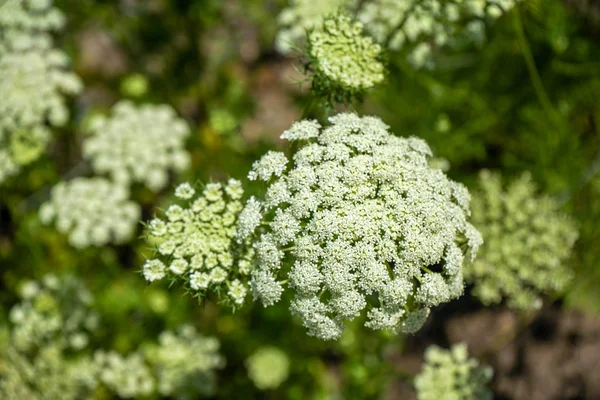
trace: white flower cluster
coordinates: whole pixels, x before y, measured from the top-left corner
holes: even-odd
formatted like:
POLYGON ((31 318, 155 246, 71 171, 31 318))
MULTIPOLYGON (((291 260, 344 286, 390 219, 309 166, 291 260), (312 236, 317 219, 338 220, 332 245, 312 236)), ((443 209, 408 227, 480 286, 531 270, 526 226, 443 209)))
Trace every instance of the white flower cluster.
POLYGON ((568 261, 579 232, 574 221, 567 215, 561 212, 559 203, 549 196, 539 194, 530 174, 525 173, 505 188, 500 175, 485 170, 480 173, 478 190, 474 194, 472 203, 473 223, 483 234, 485 242, 476 261, 465 266, 465 278, 468 283, 474 285, 473 293, 484 305, 497 304, 506 300, 509 307, 522 310, 540 308, 542 304, 542 295, 563 290, 571 279, 573 273, 568 261))
POLYGON ((13 325, 11 332, 11 342, 16 349, 26 352, 38 347, 42 347, 50 341, 66 348, 78 350, 87 346, 89 339, 89 333, 95 329, 98 323, 98 316, 90 310, 93 298, 90 292, 77 280, 71 277, 59 278, 53 275, 47 275, 40 282, 34 281, 25 282, 21 289, 22 301, 11 309, 9 316, 10 321, 13 325))
POLYGON ((216 338, 200 336, 192 326, 186 325, 179 328, 176 332, 166 331, 160 335, 159 343, 146 346, 144 350, 139 350, 124 356, 114 351, 97 351, 94 356, 95 367, 98 372, 98 379, 99 383, 122 398, 145 398, 159 395, 171 398, 184 399, 194 399, 212 394, 215 388, 216 378, 216 370, 224 367, 225 359, 218 353, 219 343, 216 338))
POLYGON ((393 50, 399 50, 406 47, 409 49, 409 61, 417 68, 433 66, 432 54, 435 50, 464 38, 475 41, 483 41, 485 34, 485 19, 496 19, 514 6, 518 0, 466 0, 448 1, 434 0, 412 1, 382 0, 371 0, 366 2, 358 14, 358 19, 366 25, 373 36, 381 43, 386 44, 393 50))
POLYGON ((94 355, 94 362, 98 371, 98 381, 112 392, 117 393, 119 397, 127 399, 132 398, 144 398, 149 396, 155 392, 155 381, 150 369, 146 363, 142 355, 138 353, 133 353, 125 357, 114 351, 97 351, 94 355))
POLYGON ((3 5, 0 14, 0 101, 0 183, 18 172, 21 166, 36 160, 44 150, 50 138, 50 128, 64 125, 68 119, 68 111, 64 96, 78 93, 82 87, 79 78, 67 69, 69 62, 67 57, 62 51, 55 49, 49 31, 60 28, 63 23, 63 15, 52 7, 52 2, 48 0, 7 0, 3 5))
POLYGON ((177 117, 175 111, 168 105, 147 105, 137 106, 129 101, 121 101, 114 106, 110 117, 96 117, 90 127, 91 135, 83 142, 83 156, 89 160, 95 172, 99 174, 107 174, 116 182, 128 185, 140 181, 153 191, 158 191, 167 184, 170 170, 180 172, 190 165, 190 157, 184 147, 184 142, 191 132, 185 121, 177 117))
POLYGON ((313 30, 307 34, 307 53, 313 73, 312 82, 312 90, 316 95, 327 98, 331 101, 342 102, 350 102, 354 96, 360 99, 365 92, 384 80, 385 67, 381 60, 381 45, 373 43, 372 38, 363 34, 363 25, 359 22, 353 22, 350 17, 343 14, 325 17, 322 29, 313 30))
POLYGON ((464 186, 449 180, 441 170, 428 167, 431 152, 427 144, 419 139, 394 137, 380 119, 346 113, 330 118, 331 126, 323 129, 314 121, 297 122, 281 137, 292 139, 303 139, 288 171, 284 157, 270 153, 254 165, 250 178, 259 178, 269 182, 264 201, 251 199, 240 215, 237 238, 243 242, 252 236, 258 264, 252 271, 253 293, 266 307, 278 301, 283 291, 282 280, 287 280, 295 295, 290 310, 299 315, 310 334, 323 339, 337 339, 344 328, 343 320, 353 320, 367 308, 367 327, 412 333, 421 327, 431 307, 458 297, 463 293, 463 253, 473 257, 481 241, 481 236, 467 220, 470 195, 464 186), (283 267, 291 260, 291 268, 283 267), (272 160, 282 160, 278 166, 272 160))
POLYGON ((216 338, 200 336, 192 326, 183 326, 175 332, 166 331, 161 334, 158 343, 146 344, 136 351, 124 356, 113 350, 97 350, 90 356, 90 337, 98 327, 98 315, 92 311, 92 296, 80 282, 71 277, 58 278, 49 274, 41 282, 29 281, 23 284, 21 290, 22 301, 12 309, 9 316, 11 324, 8 346, 0 351, 0 399, 71 400, 93 398, 95 390, 114 393, 121 398, 154 398, 159 395, 171 398, 192 399, 212 394, 216 385, 216 370, 224 366, 225 360, 219 353, 219 343, 216 338))
POLYGON ((88 345, 90 335, 98 326, 98 316, 91 310, 92 296, 79 281, 71 277, 59 278, 53 275, 47 275, 40 282, 28 281, 22 285, 21 292, 22 301, 11 309, 9 316, 11 327, 8 347, 2 350, 3 361, 0 365, 0 398, 6 399, 59 400, 73 400, 84 398, 95 385, 95 371, 90 359, 82 352, 88 345))
POLYGON ((243 305, 248 289, 247 280, 252 268, 253 249, 244 242, 240 244, 234 239, 238 217, 243 207, 241 200, 244 189, 239 181, 231 179, 224 186, 219 183, 207 184, 202 194, 194 199, 195 191, 190 184, 185 183, 176 188, 175 195, 187 203, 183 206, 174 203, 165 212, 166 219, 155 218, 149 222, 149 238, 157 243, 155 258, 148 260, 143 267, 143 276, 150 282, 165 278, 183 281, 197 297, 202 297, 209 291, 225 295, 235 305, 243 305))
POLYGON ((276 389, 289 377, 290 361, 286 353, 279 349, 271 346, 267 346, 259 349, 252 354, 246 361, 246 366, 248 370, 248 375, 258 389, 263 390, 276 389))
POLYGON ((216 384, 216 369, 222 368, 225 364, 225 360, 218 352, 220 344, 218 340, 212 337, 205 337, 197 333, 194 327, 190 325, 184 325, 175 332, 171 331, 164 332, 160 335, 158 344, 149 348, 146 353, 146 357, 157 378, 158 390, 162 396, 178 398, 194 399, 200 396, 208 396, 214 392, 216 384))
POLYGON ((409 59, 415 67, 433 66, 432 59, 433 52, 439 48, 461 40, 482 41, 485 35, 485 20, 498 18, 517 4, 518 0, 424 0, 420 1, 414 0, 327 0, 316 2, 305 0, 294 0, 281 13, 278 20, 279 32, 276 41, 276 48, 283 53, 288 53, 293 47, 301 44, 306 35, 306 31, 319 27, 324 18, 339 11, 343 11, 353 15, 365 25, 365 29, 382 45, 393 50, 408 49, 409 59))
POLYGON ((65 17, 61 11, 53 7, 53 0, 4 0, 1 5, 2 9, 2 13, 0 13, 0 28, 3 32, 2 37, 7 37, 11 39, 11 43, 18 43, 24 40, 23 37, 32 36, 33 33, 39 33, 44 36, 51 31, 55 31, 62 28, 65 22, 65 17))
POLYGON ((481 400, 492 399, 492 393, 487 387, 493 375, 493 370, 487 366, 480 366, 476 359, 469 358, 466 345, 462 344, 456 344, 449 351, 434 345, 427 348, 425 352, 425 363, 420 373, 416 377, 414 382, 419 400, 481 400))
POLYGON ((69 241, 74 247, 83 248, 91 245, 100 246, 110 243, 121 243, 131 238, 135 232, 141 214, 140 207, 135 203, 128 200, 129 191, 124 187, 99 177, 89 178, 79 177, 67 182, 60 182, 51 190, 51 199, 40 207, 39 214, 41 221, 47 225, 55 220, 58 231, 69 235, 69 241))
POLYGON ((96 384, 94 365, 87 356, 69 356, 62 347, 49 343, 38 351, 33 357, 30 353, 17 351, 13 346, 3 350, 0 366, 0 398, 8 400, 75 400, 92 398, 91 394, 96 384))

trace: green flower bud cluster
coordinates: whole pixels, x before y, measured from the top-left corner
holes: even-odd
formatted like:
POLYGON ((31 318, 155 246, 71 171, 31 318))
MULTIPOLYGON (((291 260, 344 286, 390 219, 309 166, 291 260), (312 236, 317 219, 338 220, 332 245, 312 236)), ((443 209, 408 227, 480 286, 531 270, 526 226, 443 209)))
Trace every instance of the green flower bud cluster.
POLYGON ((541 295, 562 290, 573 276, 568 261, 574 244, 578 237, 578 230, 573 220, 559 210, 560 206, 556 200, 546 195, 540 195, 529 173, 525 173, 504 189, 500 175, 484 170, 479 174, 479 185, 472 202, 472 222, 482 232, 484 242, 477 260, 465 267, 465 278, 467 282, 474 285, 473 294, 485 305, 496 304, 505 299, 510 307, 517 309, 535 309, 540 307, 542 303, 541 295))
POLYGON ((88 178, 79 177, 67 182, 61 182, 52 188, 50 200, 41 206, 39 212, 40 219, 45 225, 54 221, 59 232, 69 235, 69 243, 78 248, 84 248, 90 246, 101 246, 111 243, 119 244, 128 240, 134 235, 141 212, 139 205, 129 200, 129 189, 100 177, 88 178))
POLYGON ((173 204, 165 212, 165 219, 155 218, 149 222, 149 236, 156 244, 155 258, 149 259, 143 267, 143 276, 150 282, 166 278, 173 281, 182 281, 194 296, 204 297, 210 290, 237 305, 243 304, 248 290, 247 280, 252 269, 253 249, 245 242, 238 243, 234 238, 238 216, 243 207, 242 201, 243 189, 239 181, 231 179, 224 186, 219 183, 207 184, 202 194, 194 198, 196 192, 188 182, 176 187, 175 196, 188 204, 173 204))
POLYGON ((246 366, 248 370, 248 375, 258 389, 263 390, 276 389, 289 377, 290 361, 286 353, 279 349, 271 346, 267 346, 259 349, 252 354, 246 361, 246 366))
POLYGON ((449 351, 434 345, 427 348, 425 352, 425 361, 421 372, 416 377, 414 382, 419 400, 481 400, 492 399, 492 393, 487 387, 493 375, 493 370, 487 366, 481 366, 476 359, 469 358, 466 344, 455 344, 449 351))
POLYGON ((65 102, 65 95, 74 95, 81 91, 82 85, 78 77, 66 69, 70 61, 63 52, 54 48, 49 31, 60 28, 63 23, 63 15, 47 0, 8 0, 2 7, 0 14, 0 99, 0 180, 0 184, 9 177, 18 173, 21 167, 34 161, 42 154, 51 137, 50 128, 62 126, 68 121, 68 109, 65 102))
POLYGON ((168 182, 170 170, 179 172, 189 167, 190 157, 184 147, 185 139, 190 135, 190 130, 185 121, 177 117, 173 109, 166 105, 143 105, 138 107, 129 101, 121 101, 114 106, 110 117, 97 117, 90 124, 91 135, 83 142, 83 156, 91 162, 93 170, 98 174, 108 174, 113 181, 127 186, 135 182, 141 182, 154 191, 162 189, 168 182))
POLYGON ((173 397, 180 399, 195 399, 201 396, 208 396, 214 393, 216 386, 216 370, 225 366, 225 360, 218 352, 220 345, 218 339, 211 337, 205 337, 197 333, 194 327, 190 325, 184 325, 176 331, 166 331, 160 335, 158 344, 153 345, 146 350, 145 354, 148 362, 157 378, 158 391, 162 396, 173 397))
POLYGON ((139 98, 144 96, 148 93, 149 87, 149 83, 147 78, 142 74, 130 74, 122 80, 120 84, 120 90, 123 95, 134 98, 139 98))
POLYGON ((309 69, 313 71, 312 82, 312 89, 315 95, 326 98, 330 103, 349 103, 353 98, 361 99, 365 92, 384 80, 385 67, 382 61, 380 45, 373 43, 372 38, 363 34, 363 25, 359 22, 353 22, 349 17, 341 14, 324 18, 322 29, 316 29, 308 33, 307 40, 307 53, 309 60, 309 69))
POLYGON ((264 200, 250 199, 240 215, 237 236, 241 242, 253 239, 257 262, 251 280, 254 296, 267 306, 279 301, 283 290, 283 282, 288 281, 294 295, 290 310, 301 318, 310 335, 328 340, 339 338, 344 328, 344 321, 356 318, 366 309, 367 321, 365 325, 373 329, 412 332, 418 330, 427 317, 430 308, 458 297, 463 293, 463 254, 473 257, 481 241, 480 233, 467 221, 470 195, 465 187, 448 179, 442 171, 429 166, 431 151, 425 142, 416 138, 400 138, 393 135, 382 121, 374 117, 362 117, 347 113, 330 118, 331 126, 322 129, 316 121, 301 121, 282 134, 282 138, 299 141, 299 149, 293 158, 292 167, 288 169, 288 160, 283 153, 269 152, 253 166, 249 178, 269 182, 264 200))

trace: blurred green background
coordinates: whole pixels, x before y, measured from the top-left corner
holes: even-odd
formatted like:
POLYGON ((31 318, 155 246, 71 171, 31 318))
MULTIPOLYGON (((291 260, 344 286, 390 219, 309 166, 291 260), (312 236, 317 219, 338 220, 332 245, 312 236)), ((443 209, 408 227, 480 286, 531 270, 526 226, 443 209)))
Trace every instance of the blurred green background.
MULTIPOLYGON (((52 227, 42 227, 36 212, 56 181, 90 172, 81 159, 82 131, 90 114, 107 111, 118 99, 171 104, 193 129, 186 148, 192 153, 193 167, 173 179, 171 186, 157 195, 141 187, 134 187, 133 199, 142 205, 144 220, 171 201, 172 187, 179 182, 221 181, 230 177, 243 180, 253 161, 268 149, 282 147, 278 137, 291 123, 305 116, 323 119, 326 115, 319 109, 306 113, 310 92, 298 85, 300 60, 279 55, 274 48, 278 14, 287 3, 283 0, 102 0, 54 1, 65 13, 68 23, 56 42, 71 55, 73 68, 84 81, 85 91, 71 102, 72 123, 56 132, 48 154, 0 188, 0 323, 6 330, 8 310, 18 302, 17 290, 24 279, 38 279, 48 273, 71 273, 81 278, 96 297, 96 307, 103 321, 96 345, 126 353, 155 340, 160 332, 190 322, 201 332, 218 337, 228 365, 219 372, 217 398, 361 399, 374 398, 413 398, 410 379, 418 371, 422 349, 429 343, 448 344, 454 340, 452 327, 460 321, 470 333, 468 323, 485 325, 484 333, 505 325, 506 309, 485 310, 467 297, 437 309, 426 327, 414 337, 404 338, 367 330, 356 322, 337 343, 326 343, 306 335, 304 329, 289 314, 285 301, 267 310, 257 305, 233 312, 209 301, 200 305, 180 291, 156 283, 149 287, 139 273, 147 246, 141 238, 126 245, 76 250, 52 227), (268 344, 284 350, 290 358, 290 376, 277 390, 259 391, 248 378, 245 360, 257 349, 268 344), (474 322, 466 316, 490 313, 474 322)), ((479 169, 500 170, 506 178, 530 171, 544 192, 559 197, 564 211, 573 214, 581 231, 572 262, 575 278, 564 299, 550 299, 541 313, 525 323, 516 323, 508 338, 524 345, 536 346, 536 329, 549 330, 543 323, 559 324, 565 316, 577 315, 600 331, 596 314, 600 309, 600 5, 583 0, 529 0, 488 27, 487 40, 481 46, 469 45, 446 52, 433 70, 414 70, 401 52, 388 54, 390 72, 386 82, 368 94, 364 103, 351 107, 360 113, 378 115, 397 136, 419 136, 428 142, 436 155, 449 161, 448 176, 473 188, 479 169)), ((543 387, 532 365, 518 372, 529 385, 543 387)), ((499 398, 525 398, 503 389, 501 373, 494 379, 499 398)), ((503 361, 489 347, 478 353, 494 367, 503 361)))

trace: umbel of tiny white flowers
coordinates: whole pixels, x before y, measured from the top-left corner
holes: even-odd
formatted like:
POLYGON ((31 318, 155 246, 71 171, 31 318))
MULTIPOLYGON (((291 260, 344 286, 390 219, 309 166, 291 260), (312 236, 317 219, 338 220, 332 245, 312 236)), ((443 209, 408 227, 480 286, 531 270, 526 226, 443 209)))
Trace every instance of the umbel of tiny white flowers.
POLYGON ((89 178, 79 177, 67 182, 61 182, 52 188, 50 199, 40 207, 39 212, 40 219, 45 225, 54 221, 59 232, 69 235, 69 242, 74 246, 80 248, 91 246, 102 246, 110 243, 121 244, 132 238, 139 220, 141 212, 139 205, 129 200, 129 189, 100 177, 89 178))
POLYGON ((150 221, 148 228, 149 237, 156 245, 153 257, 146 262, 143 269, 144 278, 150 282, 165 279, 182 282, 192 295, 202 299, 208 292, 213 292, 237 306, 243 304, 248 290, 247 280, 251 270, 254 251, 248 243, 234 240, 238 215, 243 207, 241 200, 244 189, 239 181, 230 179, 226 185, 215 183, 207 184, 201 195, 197 196, 194 188, 188 182, 176 187, 175 194, 181 204, 172 204, 165 212, 166 219, 156 218, 150 221))
POLYGON ((98 327, 98 316, 91 310, 92 296, 79 280, 69 276, 46 275, 41 281, 26 281, 20 288, 21 302, 13 307, 9 313, 10 331, 8 343, 1 350, 2 368, 0 368, 0 399, 29 399, 33 400, 52 399, 76 400, 88 396, 95 382, 95 371, 91 361, 85 352, 89 342, 89 335, 98 327))
POLYGON ((73 95, 79 92, 82 87, 79 78, 67 69, 69 62, 68 57, 61 51, 54 48, 49 31, 61 28, 63 21, 63 16, 59 11, 51 7, 51 1, 34 1, 8 0, 2 7, 0 14, 0 101, 0 184, 9 177, 18 173, 21 167, 34 161, 42 154, 51 137, 51 127, 63 126, 69 118, 65 99, 66 95, 73 95))
POLYGON ((83 153, 85 158, 89 160, 95 172, 99 174, 108 173, 113 181, 128 185, 140 181, 153 191, 158 191, 167 184, 169 170, 179 172, 187 168, 190 162, 189 156, 184 147, 184 143, 190 131, 185 121, 177 117, 174 110, 169 105, 147 105, 137 106, 129 101, 121 101, 115 105, 109 117, 95 117, 90 124, 90 136, 83 142, 83 153))
POLYGON ((84 398, 93 398, 92 394, 96 384, 96 371, 90 357, 85 354, 79 354, 75 356, 54 343, 50 342, 34 354, 30 353, 20 352, 11 346, 2 350, 2 367, 0 371, 0 398, 8 400, 45 400, 49 399, 72 400, 78 400, 84 398))
POLYGON ((239 217, 237 239, 243 242, 251 238, 256 249, 257 265, 252 271, 251 281, 254 297, 267 306, 279 302, 285 280, 294 295, 290 310, 300 317, 309 334, 324 339, 338 339, 344 328, 344 321, 356 318, 366 309, 367 327, 412 333, 419 329, 427 317, 431 307, 458 297, 464 292, 462 270, 464 253, 473 258, 481 241, 480 233, 467 221, 470 195, 465 187, 448 179, 442 171, 429 166, 431 151, 425 142, 416 138, 402 138, 392 135, 385 124, 377 118, 346 113, 330 118, 331 125, 323 128, 315 121, 297 122, 281 138, 299 142, 300 147, 290 162, 283 153, 270 152, 254 164, 248 179, 269 182, 264 199, 250 198, 239 217))
POLYGON ((44 346, 51 342, 65 349, 80 350, 88 345, 89 333, 98 326, 98 315, 91 310, 93 299, 92 295, 80 281, 71 276, 64 276, 46 275, 41 281, 28 281, 23 284, 20 291, 21 302, 13 307, 9 314, 9 319, 12 325, 11 334, 11 343, 18 351, 31 352, 44 346))
POLYGON ((478 360, 469 357, 466 344, 455 344, 451 349, 447 350, 434 345, 428 347, 425 352, 425 360, 422 370, 415 378, 414 382, 418 400, 489 400, 493 399, 492 393, 487 387, 493 375, 493 369, 488 366, 480 366, 478 360))
POLYGON ((107 351, 100 350, 95 352, 93 362, 98 372, 97 381, 103 386, 112 392, 116 393, 120 398, 144 398, 156 393, 156 382, 151 370, 145 361, 143 355, 138 352, 134 352, 124 356, 113 350, 107 351))
POLYGON ((362 24, 343 14, 339 14, 326 17, 323 22, 322 29, 315 29, 307 33, 307 51, 308 63, 307 67, 312 73, 312 92, 318 97, 325 98, 329 104, 342 103, 349 103, 354 99, 361 100, 367 91, 383 81, 385 76, 385 67, 382 60, 382 50, 379 44, 373 43, 372 38, 364 34, 362 24))
POLYGON ((185 325, 174 331, 165 331, 160 334, 158 343, 145 344, 142 348, 126 355, 122 355, 114 351, 95 351, 94 361, 99 383, 122 398, 145 398, 158 395, 179 399, 195 399, 213 394, 216 384, 216 370, 225 366, 225 360, 218 352, 220 344, 216 338, 201 336, 191 325, 185 325))
POLYGON ((556 199, 546 195, 538 194, 538 190, 529 173, 525 173, 504 188, 500 174, 484 170, 479 175, 479 184, 472 201, 472 222, 482 233, 485 240, 477 260, 465 266, 465 280, 474 286, 473 293, 484 305, 496 304, 505 299, 509 307, 522 310, 539 308, 542 304, 542 295, 563 290, 572 277, 572 271, 568 261, 579 232, 572 218, 560 211, 560 206, 556 199))
POLYGON ((195 399, 201 396, 210 396, 216 389, 216 370, 224 367, 225 359, 219 352, 220 343, 216 338, 201 336, 192 325, 184 325, 176 331, 165 331, 160 335, 158 344, 150 346, 145 350, 145 356, 157 379, 158 392, 163 396, 169 396, 177 398, 195 399))

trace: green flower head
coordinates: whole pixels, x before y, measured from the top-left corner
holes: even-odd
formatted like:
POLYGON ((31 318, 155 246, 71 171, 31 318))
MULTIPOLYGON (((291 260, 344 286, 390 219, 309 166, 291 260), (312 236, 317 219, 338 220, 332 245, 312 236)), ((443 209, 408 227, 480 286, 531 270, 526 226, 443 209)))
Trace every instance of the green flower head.
POLYGON ((307 53, 309 60, 309 68, 313 71, 312 84, 312 89, 318 96, 327 98, 330 103, 349 103, 355 98, 360 100, 366 91, 383 81, 385 77, 385 66, 382 60, 382 48, 377 44, 373 42, 372 38, 364 34, 362 23, 353 21, 347 15, 340 14, 327 17, 323 20, 322 29, 316 29, 309 32, 307 38, 307 53))
POLYGON ((202 193, 198 196, 190 183, 183 183, 176 188, 175 194, 182 204, 173 204, 167 208, 164 219, 154 218, 149 223, 149 237, 157 245, 154 257, 146 261, 142 271, 145 279, 151 282, 166 278, 184 283, 193 296, 203 297, 209 291, 221 294, 223 298, 238 306, 244 303, 248 289, 248 276, 251 269, 254 250, 245 242, 239 243, 234 239, 238 216, 243 207, 241 200, 244 189, 239 181, 230 179, 227 184, 213 183, 207 184, 202 193))

